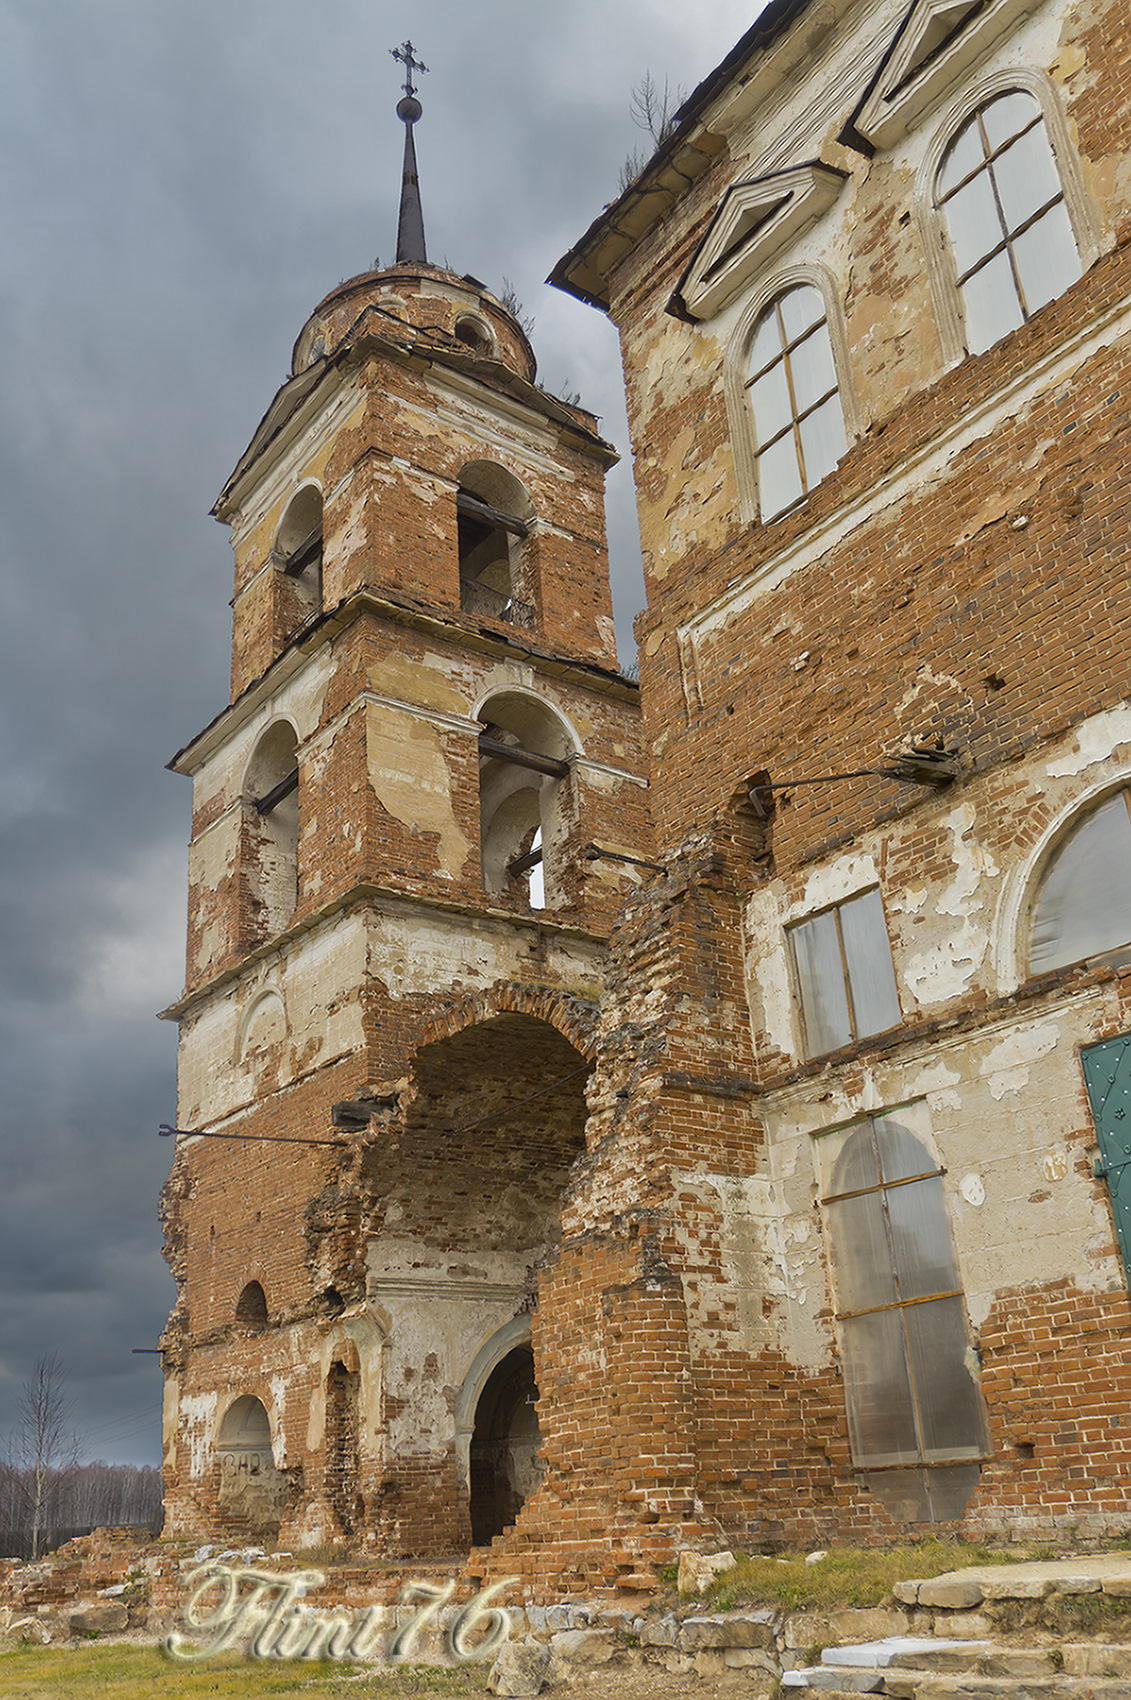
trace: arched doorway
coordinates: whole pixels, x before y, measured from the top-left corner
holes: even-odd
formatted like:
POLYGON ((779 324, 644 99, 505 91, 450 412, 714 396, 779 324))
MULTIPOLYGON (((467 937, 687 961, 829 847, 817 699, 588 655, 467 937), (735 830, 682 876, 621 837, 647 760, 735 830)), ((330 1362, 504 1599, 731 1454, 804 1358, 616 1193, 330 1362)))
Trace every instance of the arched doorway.
POLYGON ((283 1482, 274 1462, 269 1418, 262 1402, 250 1394, 237 1399, 226 1412, 220 1427, 218 1448, 220 1469, 219 1506, 230 1523, 257 1535, 277 1532, 281 1514, 283 1482))
POLYGON ((514 1349, 495 1366, 478 1400, 470 1451, 470 1512, 473 1544, 484 1545, 513 1524, 525 1500, 536 1486, 540 1475, 538 1456, 540 1442, 533 1354, 528 1344, 514 1349))

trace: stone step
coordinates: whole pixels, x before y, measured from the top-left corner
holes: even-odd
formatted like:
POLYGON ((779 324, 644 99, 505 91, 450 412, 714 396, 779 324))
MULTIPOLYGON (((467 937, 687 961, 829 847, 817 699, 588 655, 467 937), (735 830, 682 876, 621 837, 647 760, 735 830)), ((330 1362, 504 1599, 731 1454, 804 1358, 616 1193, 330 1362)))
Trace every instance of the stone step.
POLYGON ((898 1677, 888 1672, 882 1692, 902 1700, 1129 1700, 1126 1680, 1059 1675, 1048 1677, 998 1677, 971 1675, 931 1675, 903 1673, 898 1677))
POLYGON ((826 1700, 845 1694, 877 1693, 898 1700, 1081 1700, 1127 1700, 1131 1692, 1131 1645, 1124 1643, 1035 1641, 1023 1647, 986 1640, 974 1642, 895 1636, 883 1640, 825 1649, 820 1666, 783 1672, 782 1693, 817 1692, 826 1700))
POLYGON ((889 1669, 885 1671, 839 1668, 821 1665, 807 1670, 783 1672, 782 1695, 812 1692, 824 1700, 842 1700, 868 1693, 897 1700, 1128 1700, 1129 1688, 1125 1678, 1058 1673, 1045 1676, 993 1676, 970 1673, 944 1674, 889 1669))

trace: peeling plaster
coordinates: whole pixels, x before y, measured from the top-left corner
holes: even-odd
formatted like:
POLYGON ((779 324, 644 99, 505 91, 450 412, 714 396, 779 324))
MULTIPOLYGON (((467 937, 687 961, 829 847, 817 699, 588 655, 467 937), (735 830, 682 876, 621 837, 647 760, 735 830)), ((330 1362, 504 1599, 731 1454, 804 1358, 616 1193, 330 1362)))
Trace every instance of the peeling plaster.
POLYGON ((414 716, 372 703, 366 703, 366 736, 368 773, 380 805, 415 836, 435 833, 440 841, 436 852, 437 872, 453 881, 461 874, 472 846, 456 820, 451 787, 451 774, 439 730, 414 716))
POLYGON ((1121 745, 1131 742, 1131 708, 1120 707, 1094 716, 1080 725, 1076 730, 1072 752, 1046 766, 1045 771, 1049 778, 1077 776, 1089 767, 1112 757, 1121 745))

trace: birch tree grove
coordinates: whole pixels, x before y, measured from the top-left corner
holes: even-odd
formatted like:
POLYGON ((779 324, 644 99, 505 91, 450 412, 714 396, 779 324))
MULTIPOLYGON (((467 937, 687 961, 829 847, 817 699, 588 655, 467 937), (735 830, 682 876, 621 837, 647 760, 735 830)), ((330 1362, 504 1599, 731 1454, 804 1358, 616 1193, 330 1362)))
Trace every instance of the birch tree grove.
POLYGON ((72 1426, 72 1404, 67 1394, 65 1370, 54 1354, 39 1359, 20 1396, 15 1423, 0 1461, 0 1555, 35 1559, 61 1541, 98 1527, 133 1525, 159 1531, 162 1520, 162 1481, 159 1471, 151 1467, 79 1462, 81 1444, 72 1426))

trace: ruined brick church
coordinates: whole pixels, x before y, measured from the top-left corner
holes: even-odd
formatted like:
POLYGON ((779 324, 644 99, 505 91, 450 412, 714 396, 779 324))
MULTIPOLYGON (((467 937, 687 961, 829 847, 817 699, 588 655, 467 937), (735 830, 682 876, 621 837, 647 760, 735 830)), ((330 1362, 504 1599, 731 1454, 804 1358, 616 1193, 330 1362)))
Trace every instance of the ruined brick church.
POLYGON ((298 335, 291 370, 216 503, 235 550, 232 701, 172 764, 195 782, 186 990, 168 1014, 181 1022, 179 1138, 163 1207, 178 1300, 164 1337, 167 1528, 172 1534, 344 1543, 372 1558, 447 1561, 476 1575, 521 1575, 534 1595, 643 1589, 682 1547, 895 1539, 936 1527, 984 1536, 1130 1529, 1131 1250, 1131 681, 1124 450, 1131 421, 1131 26, 1120 0, 775 0, 684 105, 656 154, 555 268, 552 281, 611 315, 622 335, 648 596, 639 624, 641 688, 617 665, 607 578, 601 484, 615 456, 588 413, 541 390, 522 325, 482 284, 427 261, 412 138, 420 108, 405 45, 405 182, 396 265, 351 279, 324 299, 298 335))

